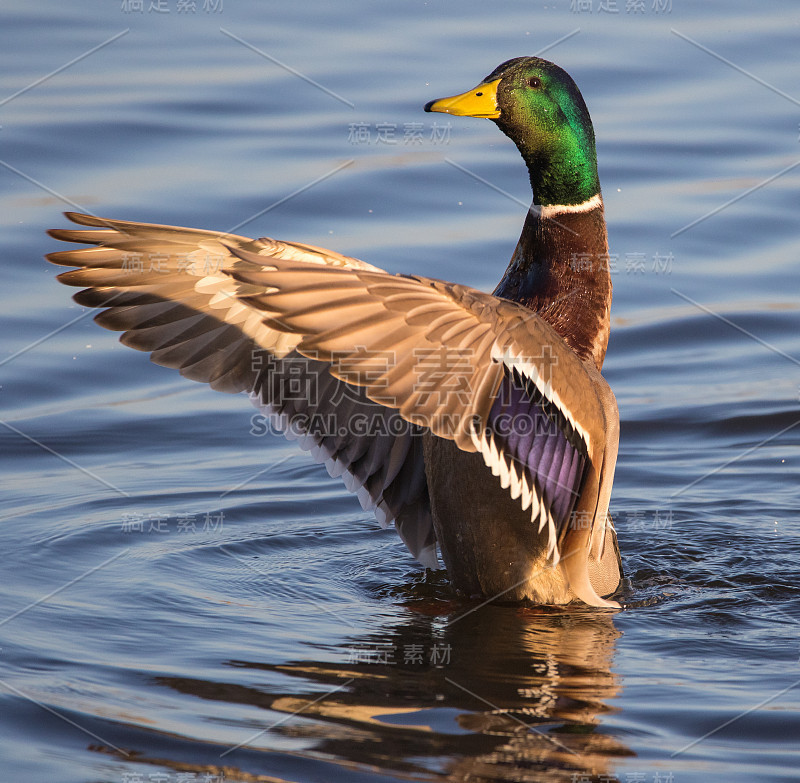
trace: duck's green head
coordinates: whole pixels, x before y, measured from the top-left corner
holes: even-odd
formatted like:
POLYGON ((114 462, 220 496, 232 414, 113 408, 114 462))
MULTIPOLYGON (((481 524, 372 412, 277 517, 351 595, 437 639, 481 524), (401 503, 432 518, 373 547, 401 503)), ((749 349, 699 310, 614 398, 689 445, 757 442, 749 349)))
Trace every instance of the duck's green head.
POLYGON ((474 88, 462 94, 429 102, 424 110, 463 116, 488 118, 494 120, 501 130, 514 141, 528 166, 535 203, 544 205, 567 204, 581 204, 600 192, 593 127, 584 101, 574 81, 563 69, 548 61, 534 57, 521 57, 505 61, 474 88))

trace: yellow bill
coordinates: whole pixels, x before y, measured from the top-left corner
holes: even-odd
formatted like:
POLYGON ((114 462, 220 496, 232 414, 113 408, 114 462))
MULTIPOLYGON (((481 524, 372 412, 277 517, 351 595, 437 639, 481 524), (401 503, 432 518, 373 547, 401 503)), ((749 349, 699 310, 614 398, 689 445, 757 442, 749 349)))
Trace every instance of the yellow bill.
POLYGON ((460 116, 467 116, 496 119, 501 115, 497 103, 497 88, 501 80, 498 79, 494 81, 481 83, 471 90, 461 94, 432 101, 425 105, 424 110, 428 112, 440 112, 460 116))

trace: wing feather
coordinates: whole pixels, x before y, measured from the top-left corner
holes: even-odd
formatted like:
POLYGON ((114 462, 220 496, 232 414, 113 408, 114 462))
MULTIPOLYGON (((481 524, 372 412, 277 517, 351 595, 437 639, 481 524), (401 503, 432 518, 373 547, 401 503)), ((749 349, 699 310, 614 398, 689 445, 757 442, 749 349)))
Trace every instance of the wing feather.
MULTIPOLYGON (((548 552, 556 563, 559 558, 558 542, 568 527, 588 461, 601 454, 605 443, 602 408, 586 368, 555 331, 537 315, 518 304, 464 287, 422 277, 396 276, 361 270, 313 269, 278 260, 270 270, 244 269, 230 273, 240 282, 262 290, 244 297, 248 303, 262 311, 271 327, 303 336, 296 348, 300 353, 331 364, 331 373, 365 389, 366 396, 396 409, 405 420, 454 442, 465 451, 480 451, 487 466, 524 509, 531 508, 531 522, 548 531, 548 552), (535 432, 505 435, 498 429, 501 413, 535 424, 535 432), (383 374, 375 374, 364 354, 387 352, 395 359, 383 374), (502 393, 507 395, 514 379, 521 388, 511 406, 496 405, 502 393), (345 290, 348 306, 340 307, 338 297, 345 290)), ((241 259, 251 258, 246 250, 232 249, 241 259)))
MULTIPOLYGON (((122 332, 121 342, 139 350, 151 352, 151 360, 225 392, 245 392, 269 417, 274 427, 306 449, 334 475, 340 475, 365 509, 371 509, 383 526, 394 522, 402 539, 425 565, 436 568, 436 555, 419 429, 404 423, 396 411, 376 404, 363 391, 332 375, 328 365, 300 355, 294 350, 301 337, 268 327, 262 312, 249 305, 245 296, 265 290, 238 282, 226 273, 239 269, 269 269, 272 259, 288 260, 313 270, 327 267, 377 272, 376 266, 310 245, 168 226, 111 220, 68 212, 72 221, 97 229, 60 229, 50 232, 57 239, 92 246, 51 253, 47 259, 60 266, 77 267, 58 276, 63 284, 87 287, 74 297, 82 305, 104 309, 95 319, 106 328, 122 332), (292 393, 292 383, 298 379, 314 385, 319 394, 313 398, 292 393), (363 433, 355 432, 350 424, 360 416, 374 425, 363 433), (232 246, 249 252, 251 260, 245 261, 230 252, 232 246)), ((361 295, 360 288, 343 278, 326 292, 325 304, 353 312, 352 290, 361 295)), ((327 308, 320 303, 308 302, 309 315, 327 308)), ((284 303, 291 307, 298 294, 292 294, 284 303)))

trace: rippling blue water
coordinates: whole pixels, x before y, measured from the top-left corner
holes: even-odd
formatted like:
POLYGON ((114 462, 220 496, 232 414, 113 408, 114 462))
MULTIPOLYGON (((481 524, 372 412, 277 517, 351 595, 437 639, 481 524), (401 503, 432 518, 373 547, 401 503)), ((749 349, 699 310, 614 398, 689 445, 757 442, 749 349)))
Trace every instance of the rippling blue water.
POLYGON ((0 512, 0 765, 3 780, 189 783, 207 779, 291 781, 500 780, 690 782, 797 780, 800 719, 798 515, 800 310, 798 12, 795 3, 582 2, 332 3, 178 2, 95 2, 11 2, 0 9, 0 190, 3 286, 0 439, 4 490, 0 512), (425 101, 468 88, 506 58, 543 51, 575 76, 593 115, 615 270, 614 330, 604 370, 621 404, 622 438, 613 503, 628 578, 623 613, 477 606, 453 599, 441 575, 427 580, 391 530, 382 532, 344 488, 286 441, 253 436, 247 401, 194 385, 120 345, 70 299, 40 256, 56 247, 43 230, 63 225, 62 210, 295 239, 334 248, 382 267, 494 287, 516 242, 529 196, 524 167, 510 142, 489 122, 422 114, 425 101))

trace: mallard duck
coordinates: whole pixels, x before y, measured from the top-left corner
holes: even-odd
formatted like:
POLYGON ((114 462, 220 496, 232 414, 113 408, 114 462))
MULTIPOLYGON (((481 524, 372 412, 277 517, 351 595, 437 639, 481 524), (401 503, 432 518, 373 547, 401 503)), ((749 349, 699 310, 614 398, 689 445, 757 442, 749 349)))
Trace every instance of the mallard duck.
POLYGON ((92 246, 48 254, 50 262, 78 268, 59 275, 61 283, 86 288, 74 297, 80 305, 105 309, 95 317, 100 326, 123 332, 121 342, 152 354, 151 360, 224 392, 246 392, 277 428, 326 465, 385 526, 392 523, 413 555, 428 568, 438 568, 437 543, 453 586, 463 593, 510 601, 563 604, 578 600, 595 607, 619 607, 606 597, 617 589, 622 576, 616 535, 607 513, 617 454, 619 422, 615 397, 600 373, 608 342, 611 293, 606 230, 592 124, 581 94, 570 76, 555 64, 532 56, 505 61, 471 91, 427 103, 425 111, 491 119, 518 146, 529 171, 534 200, 508 268, 492 295, 463 285, 414 275, 392 275, 365 262, 308 244, 66 213, 73 222, 98 230, 52 230, 54 238, 92 246))

